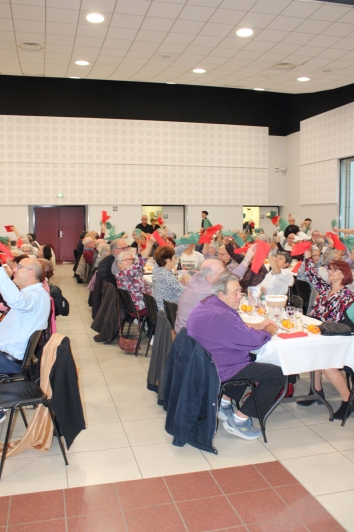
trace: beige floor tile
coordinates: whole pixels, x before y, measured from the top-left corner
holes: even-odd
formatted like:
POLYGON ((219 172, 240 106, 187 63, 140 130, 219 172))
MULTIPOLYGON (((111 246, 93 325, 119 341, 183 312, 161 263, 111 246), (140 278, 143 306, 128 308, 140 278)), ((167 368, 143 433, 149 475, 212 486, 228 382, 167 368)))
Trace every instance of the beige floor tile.
POLYGON ((143 367, 134 367, 127 369, 119 369, 108 371, 104 371, 104 376, 106 380, 107 384, 132 383, 144 383, 146 387, 147 378, 147 374, 143 367))
POLYGON ((338 493, 334 493, 320 496, 316 497, 317 499, 324 507, 344 528, 348 532, 354 532, 353 508, 354 494, 354 490, 349 491, 342 491, 338 493))
POLYGON ((312 495, 316 496, 321 495, 354 489, 354 464, 339 452, 322 454, 286 460, 283 460, 282 463, 312 495))
POLYGON ((103 371, 96 371, 94 372, 85 372, 79 373, 79 381, 80 387, 85 386, 103 386, 107 384, 104 376, 102 372, 103 371))
MULTIPOLYGON (((317 405, 317 404, 306 407, 301 406, 294 403, 289 403, 283 405, 285 409, 289 411, 292 415, 296 417, 305 425, 312 425, 322 423, 327 423, 329 420, 329 413, 327 409, 324 405, 317 405)), ((333 408, 334 403, 331 403, 333 408)))
POLYGON ((284 460, 284 459, 335 452, 335 449, 316 434, 308 427, 304 426, 300 427, 295 427, 284 429, 267 431, 267 437, 268 443, 265 444, 278 460, 284 460))
POLYGON ((192 472, 199 471, 210 470, 211 466, 199 450, 186 444, 183 448, 174 446, 169 443, 156 444, 139 446, 132 448, 142 475, 145 478, 168 475, 192 472))
POLYGON ((126 369, 134 368, 141 369, 141 363, 136 359, 128 359, 121 355, 109 354, 105 356, 101 356, 97 354, 97 359, 103 372, 107 372, 112 371, 119 369, 123 369, 128 368, 126 369))
POLYGON ((79 357, 75 356, 75 361, 76 365, 79 369, 79 373, 82 372, 97 372, 101 371, 101 367, 95 356, 83 357, 79 357))
POLYGON ((107 402, 112 401, 112 397, 108 388, 108 386, 85 386, 80 389, 80 393, 82 402, 91 403, 107 402))
POLYGON ((90 425, 93 424, 101 424, 119 422, 120 420, 115 404, 111 401, 112 402, 88 403, 82 403, 86 423, 90 425))
POLYGON ((113 384, 109 385, 109 389, 112 395, 113 400, 116 401, 128 400, 130 398, 138 399, 141 398, 150 398, 151 391, 147 390, 146 384, 133 382, 129 383, 113 384))
MULTIPOLYGON (((292 427, 299 426, 303 426, 303 423, 299 419, 294 416, 287 410, 280 406, 274 411, 268 419, 266 425, 266 431, 276 429, 292 427)), ((259 426, 258 420, 254 420, 254 425, 259 426)))
POLYGON ((87 425, 87 428, 79 434, 67 453, 74 453, 99 450, 108 449, 114 449, 122 447, 128 447, 129 443, 121 422, 114 422, 112 423, 87 425))
POLYGON ((0 496, 51 490, 62 489, 67 487, 66 468, 62 455, 51 455, 38 453, 38 457, 34 457, 29 459, 22 459, 6 460, 0 484, 0 496))
POLYGON ((138 479, 142 478, 140 471, 131 448, 121 448, 117 449, 113 449, 80 453, 74 453, 69 456, 70 460, 70 465, 67 469, 68 483, 68 487, 74 487, 115 482, 138 479))
POLYGON ((157 405, 157 397, 154 392, 150 392, 150 397, 146 398, 134 399, 121 401, 117 400, 115 402, 121 421, 132 420, 136 420, 156 418, 166 418, 166 413, 161 406, 157 405))
POLYGON ((354 462, 354 450, 352 449, 350 450, 342 451, 342 454, 346 457, 353 462, 354 462))
POLYGON ((262 445, 261 440, 249 441, 244 440, 228 434, 224 436, 217 436, 214 441, 214 446, 218 451, 217 455, 203 451, 204 456, 212 468, 214 469, 238 466, 264 462, 275 461, 275 458, 272 453, 268 450, 266 445, 262 445))
POLYGON ((332 423, 323 424, 315 425, 311 426, 311 430, 315 432, 322 438, 330 444, 336 449, 340 451, 354 449, 354 419, 347 419, 345 427, 341 427, 341 422, 336 420, 332 423))
POLYGON ((165 418, 154 418, 152 419, 145 419, 125 421, 123 422, 123 426, 128 438, 130 445, 133 446, 153 444, 157 443, 172 442, 172 437, 165 430, 165 418))

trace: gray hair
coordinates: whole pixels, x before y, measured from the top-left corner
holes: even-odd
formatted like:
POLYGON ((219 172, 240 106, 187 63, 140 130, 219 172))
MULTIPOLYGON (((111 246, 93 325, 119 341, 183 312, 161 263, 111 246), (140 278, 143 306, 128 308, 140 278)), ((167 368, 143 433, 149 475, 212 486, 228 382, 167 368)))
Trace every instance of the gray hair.
POLYGON ((277 238, 275 237, 271 237, 270 240, 270 242, 277 244, 277 238))
POLYGON ((127 256, 129 255, 133 255, 131 251, 125 251, 118 254, 115 259, 115 262, 120 262, 124 261, 127 256))
POLYGON ((335 260, 335 255, 339 254, 338 250, 334 249, 327 249, 323 254, 322 263, 325 267, 326 266, 328 265, 330 261, 335 260))
POLYGON ((25 243, 21 245, 20 250, 23 251, 31 251, 29 252, 33 253, 33 247, 32 245, 28 243, 25 243))
POLYGON ((95 242, 93 238, 89 237, 85 237, 82 241, 82 242, 84 246, 92 242, 95 242))
POLYGON ((213 284, 212 287, 211 294, 217 296, 221 291, 223 294, 227 294, 228 288, 228 284, 229 282, 238 281, 238 277, 228 272, 223 272, 217 279, 213 284))
POLYGON ((267 235, 263 234, 259 234, 256 240, 256 241, 259 240, 263 241, 268 243, 268 239, 267 235))
POLYGON ((110 252, 110 247, 109 245, 105 243, 102 243, 97 246, 97 250, 101 258, 103 258, 107 256, 110 252))
POLYGON ((220 265, 224 268, 224 264, 219 259, 215 258, 210 258, 203 262, 200 267, 199 273, 199 277, 201 278, 205 278, 209 275, 215 275, 213 267, 213 265, 218 263, 220 265), (204 264, 207 263, 207 265, 204 264))

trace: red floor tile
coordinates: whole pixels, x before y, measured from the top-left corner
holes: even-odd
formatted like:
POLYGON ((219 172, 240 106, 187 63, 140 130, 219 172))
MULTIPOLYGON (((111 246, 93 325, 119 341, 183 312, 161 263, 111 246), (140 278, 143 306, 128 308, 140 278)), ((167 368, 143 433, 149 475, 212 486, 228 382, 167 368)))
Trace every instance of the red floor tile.
POLYGON ((8 527, 8 532, 66 532, 65 519, 58 519, 60 520, 55 520, 36 522, 11 526, 8 527))
POLYGON ((165 503, 171 503, 172 501, 171 497, 162 478, 152 478, 150 479, 145 479, 121 482, 116 484, 116 487, 120 503, 123 509, 164 504, 165 503))
POLYGON ((264 490, 228 495, 228 498, 245 524, 256 523, 270 520, 285 519, 295 517, 291 511, 277 495, 273 489, 266 489, 264 490))
POLYGON ((102 485, 97 485, 67 489, 65 490, 66 512, 68 517, 102 512, 119 511, 120 509, 114 484, 106 484, 102 485))
POLYGON ((268 484, 252 464, 247 466, 242 466, 224 469, 213 470, 212 474, 225 494, 238 493, 260 489, 269 488, 268 484))
POLYGON ((298 484, 298 481, 287 471, 283 465, 278 462, 267 462, 269 463, 256 464, 255 467, 266 479, 272 487, 276 487, 293 484, 298 484))
POLYGON ((276 491, 289 507, 302 519, 307 516, 317 514, 322 514, 329 515, 327 511, 323 507, 308 491, 299 484, 291 486, 287 486, 276 488, 276 491))
MULTIPOLYGON (((89 514, 82 516, 71 517, 67 519, 68 527, 68 532, 95 532, 99 531, 106 532, 124 532, 126 531, 121 512, 107 512, 109 513, 93 514, 89 514)), ((50 529, 46 532, 52 532, 50 529)))
POLYGON ((8 512, 10 497, 0 497, 0 526, 3 526, 7 524, 8 512))
POLYGON ((257 523, 252 525, 248 525, 249 532, 306 532, 307 528, 295 517, 273 521, 266 521, 262 523, 257 523))
POLYGON ((240 520, 224 496, 211 498, 194 500, 186 502, 179 502, 177 505, 189 531, 190 532, 202 532, 206 530, 211 530, 218 529, 222 527, 229 527, 242 524, 240 520))
POLYGON ((165 477, 165 480, 170 490, 175 501, 189 500, 213 496, 222 495, 221 491, 208 471, 203 471, 203 472, 175 475, 165 477))
POLYGON ((175 504, 164 504, 166 505, 154 506, 147 508, 139 508, 124 510, 123 514, 126 522, 128 532, 186 532, 186 530, 174 505, 175 504))
POLYGON ((51 519, 57 519, 64 518, 64 497, 63 490, 57 490, 55 491, 39 492, 28 494, 12 496, 9 524, 14 525, 12 524, 28 523, 36 521, 43 521, 51 519))

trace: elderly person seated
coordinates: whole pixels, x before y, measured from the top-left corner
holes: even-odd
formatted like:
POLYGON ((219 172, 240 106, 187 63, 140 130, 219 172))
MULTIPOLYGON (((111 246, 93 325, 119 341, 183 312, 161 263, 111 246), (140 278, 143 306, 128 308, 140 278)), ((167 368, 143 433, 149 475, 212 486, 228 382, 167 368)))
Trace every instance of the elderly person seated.
POLYGON ((20 249, 21 253, 26 255, 29 256, 33 256, 34 254, 34 249, 32 245, 28 243, 29 244, 25 243, 21 245, 20 249))
POLYGON ((131 246, 133 248, 137 248, 137 252, 140 253, 145 249, 147 241, 146 234, 139 229, 134 229, 132 233, 132 238, 133 236, 134 241, 131 246))
POLYGON ((292 259, 291 255, 286 252, 278 252, 277 256, 275 257, 268 255, 268 259, 272 270, 268 273, 260 284, 262 292, 268 295, 287 295, 289 287, 293 286, 294 282, 294 277, 289 269, 292 259))
MULTIPOLYGON (((317 272, 322 264, 322 260, 321 253, 318 247, 313 245, 310 249, 311 258, 315 268, 316 268, 317 272)), ((311 284, 309 280, 308 279, 307 274, 305 270, 305 263, 303 262, 300 267, 297 273, 297 280, 307 281, 310 285, 311 284)))
MULTIPOLYGON (((257 391, 260 411, 262 418, 266 414, 284 385, 285 380, 280 367, 270 364, 251 362, 250 351, 257 349, 268 342, 277 329, 276 324, 269 320, 264 320, 260 323, 247 326, 242 320, 237 312, 242 298, 241 289, 236 277, 226 272, 221 274, 212 287, 211 296, 198 303, 191 311, 187 320, 187 333, 198 341, 211 355, 215 363, 222 383, 234 379, 248 379, 258 382, 257 391)), ((230 399, 223 398, 218 417, 224 421, 223 425, 225 430, 234 435, 247 440, 253 440, 262 436, 261 431, 253 426, 251 418, 257 416, 253 398, 249 396, 245 401, 241 408, 234 412, 230 399)), ((237 402, 241 399, 245 388, 238 386, 227 390, 228 395, 237 402)))
POLYGON ((198 270, 199 270, 201 265, 204 260, 203 254, 195 250, 195 246, 196 245, 192 244, 187 246, 187 247, 184 251, 180 256, 180 262, 183 270, 187 270, 193 273, 198 270))
POLYGON ((218 258, 218 254, 219 246, 218 242, 214 241, 213 241, 209 244, 207 243, 203 245, 202 252, 204 259, 217 258, 218 258))
MULTIPOLYGON (((175 249, 169 246, 159 246, 156 250, 154 256, 156 262, 153 268, 152 277, 152 283, 153 295, 157 304, 158 310, 164 310, 163 300, 164 300, 178 304, 180 298, 183 292, 184 288, 187 284, 189 279, 189 275, 183 275, 179 282, 172 271, 176 264, 177 260, 177 248, 175 249)), ((186 246, 178 246, 182 252, 186 246)))
POLYGON ((118 269, 115 277, 118 288, 126 290, 130 292, 134 305, 140 315, 145 315, 145 304, 143 294, 144 293, 151 295, 151 290, 143 278, 143 270, 155 239, 151 236, 144 250, 134 257, 131 251, 123 251, 116 256, 115 261, 118 269))
POLYGON ((83 255, 84 260, 89 266, 93 266, 93 261, 96 243, 94 238, 87 236, 83 239, 83 247, 84 245, 83 251, 83 255))
POLYGON ((97 268, 102 259, 109 255, 110 253, 110 248, 109 244, 103 243, 99 243, 101 244, 98 244, 96 249, 97 253, 97 255, 96 259, 94 263, 94 267, 97 268))

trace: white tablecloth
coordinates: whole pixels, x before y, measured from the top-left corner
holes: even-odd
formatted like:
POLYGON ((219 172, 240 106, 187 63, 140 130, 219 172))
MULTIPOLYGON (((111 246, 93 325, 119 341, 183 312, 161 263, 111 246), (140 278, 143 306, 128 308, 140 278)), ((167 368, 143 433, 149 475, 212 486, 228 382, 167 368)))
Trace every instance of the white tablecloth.
MULTIPOLYGON (((264 363, 271 363, 281 367, 284 375, 288 375, 302 373, 320 369, 341 368, 345 365, 354 369, 354 336, 323 336, 320 334, 311 334, 305 328, 303 331, 308 333, 307 337, 291 339, 282 339, 277 336, 273 336, 271 341, 255 352, 257 355, 257 362, 264 363)), ((317 320, 304 316, 303 321, 305 324, 318 323, 317 320)), ((286 331, 279 330, 282 333, 286 331)))
POLYGON ((149 286, 152 286, 152 275, 150 274, 144 274, 143 277, 146 282, 149 286))

